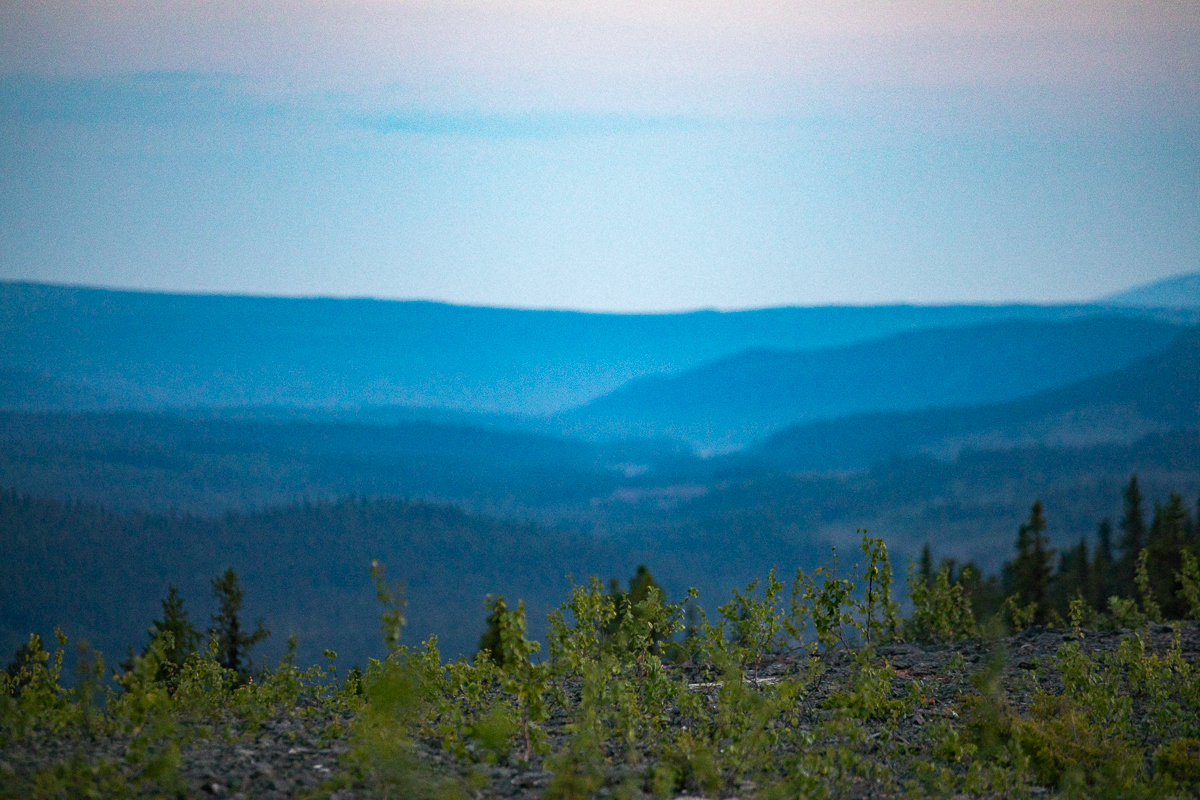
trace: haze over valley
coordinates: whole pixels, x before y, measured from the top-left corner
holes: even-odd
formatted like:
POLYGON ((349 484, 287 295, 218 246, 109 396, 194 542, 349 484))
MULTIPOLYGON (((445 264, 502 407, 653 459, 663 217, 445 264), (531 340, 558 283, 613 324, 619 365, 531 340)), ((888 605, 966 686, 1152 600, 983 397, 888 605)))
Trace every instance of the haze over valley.
POLYGON ((695 586, 704 604, 717 603, 725 590, 773 567, 818 564, 832 546, 852 546, 861 527, 885 538, 902 559, 930 541, 943 554, 998 570, 1033 498, 1044 502, 1056 545, 1092 536, 1099 519, 1119 513, 1120 489, 1135 472, 1149 498, 1200 491, 1200 295, 1146 306, 1191 278, 1094 303, 1065 306, 834 307, 633 316, 509 310, 376 301, 180 296, 11 283, 0 286, 5 410, 0 411, 0 473, 10 550, 3 599, 5 644, 15 647, 27 629, 57 618, 110 649, 135 636, 169 581, 202 604, 207 578, 231 562, 273 626, 364 658, 375 636, 365 564, 380 558, 408 586, 412 635, 437 634, 448 652, 470 654, 483 624, 482 600, 489 592, 524 597, 540 618, 566 591, 565 575, 624 576, 643 562, 674 597, 695 586), (90 569, 82 617, 31 583, 26 571, 49 556, 43 535, 60 542, 39 581, 90 569), (122 590, 132 602, 113 607, 100 598, 122 590))

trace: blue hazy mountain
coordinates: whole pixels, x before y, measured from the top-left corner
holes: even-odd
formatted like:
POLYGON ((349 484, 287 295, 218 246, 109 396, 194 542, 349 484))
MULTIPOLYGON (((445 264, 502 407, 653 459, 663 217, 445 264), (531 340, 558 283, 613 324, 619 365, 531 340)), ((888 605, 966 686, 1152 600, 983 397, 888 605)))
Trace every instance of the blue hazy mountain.
POLYGON ((1191 273, 1132 288, 1128 290, 1106 296, 1099 302, 1115 306, 1154 308, 1184 308, 1195 309, 1200 308, 1200 273, 1191 273))
POLYGON ((641 378, 577 410, 561 415, 562 430, 571 435, 596 439, 632 436, 675 438, 718 449, 747 444, 791 424, 871 411, 894 411, 979 404, 1013 399, 1118 369, 1169 346, 1181 328, 1155 320, 1108 316, 1098 316, 1063 322, 1013 320, 973 326, 912 331, 842 347, 801 351, 758 350, 740 353, 676 375, 641 378))
MULTIPOLYGON (((281 409, 345 409, 361 407, 412 406, 494 414, 543 415, 583 404, 640 377, 680 372, 748 350, 784 351, 843 346, 906 331, 1008 320, 1054 321, 1095 315, 1095 306, 823 307, 670 314, 606 314, 466 307, 435 303, 338 299, 297 299, 144 293, 3 282, 0 286, 0 407, 26 409, 139 409, 266 406, 281 409)), ((1163 314, 1130 310, 1128 315, 1163 314)))
POLYGON ((926 454, 945 458, 967 449, 991 450, 1031 444, 1080 446, 1103 442, 1132 442, 1152 432, 1200 428, 1200 329, 1187 329, 1167 348, 1118 370, 1015 401, 951 409, 931 409, 912 412, 863 414, 793 426, 775 435, 748 453, 747 457, 789 470, 822 470, 864 467, 889 458, 926 454))

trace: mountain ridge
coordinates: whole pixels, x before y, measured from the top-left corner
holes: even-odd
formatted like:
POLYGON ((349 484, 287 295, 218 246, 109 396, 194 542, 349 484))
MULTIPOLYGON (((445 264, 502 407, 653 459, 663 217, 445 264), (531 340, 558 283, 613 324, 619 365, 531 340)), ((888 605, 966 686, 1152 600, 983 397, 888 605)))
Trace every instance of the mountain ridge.
POLYGON ((1200 273, 1190 273, 1174 276, 1158 281, 1133 287, 1127 290, 1108 295, 1097 301, 1108 305, 1150 308, 1200 308, 1200 273))
POLYGON ((856 413, 958 406, 1008 400, 1111 371, 1168 346, 1181 329, 1151 320, 1101 315, 1068 321, 1009 320, 978 325, 901 332, 890 336, 824 350, 789 351, 767 350, 745 351, 676 375, 641 377, 581 408, 558 415, 564 434, 589 439, 630 435, 683 439, 703 447, 731 449, 762 438, 787 425, 856 413))
MULTIPOLYGON (((580 312, 479 308, 415 301, 266 298, 227 296, 156 294, 9 282, 0 284, 0 371, 4 372, 0 406, 21 409, 143 409, 252 406, 346 409, 368 406, 416 406, 539 417, 585 403, 641 376, 679 372, 750 348, 803 349, 849 344, 903 331, 1007 319, 1062 320, 1102 313, 1095 305, 800 307, 729 312, 700 311, 683 314, 621 315, 580 312)), ((1200 318, 1200 311, 1130 309, 1115 313, 1177 322, 1200 318)))
POLYGON ((1113 372, 1008 402, 957 408, 861 414, 789 427, 754 447, 750 455, 782 468, 805 470, 860 468, 885 458, 923 453, 945 458, 968 448, 991 449, 1033 443, 1086 444, 1133 441, 1151 432, 1200 426, 1200 327, 1184 330, 1169 347, 1113 372))

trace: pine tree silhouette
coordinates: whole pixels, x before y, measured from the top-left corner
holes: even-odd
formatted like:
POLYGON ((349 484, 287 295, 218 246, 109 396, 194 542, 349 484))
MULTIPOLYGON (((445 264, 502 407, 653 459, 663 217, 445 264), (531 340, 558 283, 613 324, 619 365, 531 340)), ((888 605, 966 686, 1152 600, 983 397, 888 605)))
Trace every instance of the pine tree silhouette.
POLYGON ((211 617, 214 625, 209 632, 218 637, 222 667, 243 674, 242 659, 246 658, 248 670, 248 655, 253 646, 270 636, 270 631, 265 628, 261 619, 257 621, 254 633, 243 633, 240 615, 244 592, 240 586, 237 574, 231 566, 221 576, 211 581, 213 593, 219 604, 219 611, 211 617))
POLYGON ((1166 617, 1170 619, 1180 619, 1190 611, 1187 602, 1179 595, 1182 585, 1176 576, 1183 568, 1182 553, 1187 544, 1187 535, 1190 521, 1181 496, 1173 491, 1165 505, 1155 504, 1155 512, 1146 543, 1149 554, 1147 567, 1155 598, 1166 617))
POLYGON ((1125 597, 1135 596, 1136 589, 1134 579, 1138 555, 1146 545, 1146 525, 1142 507, 1143 498, 1138 485, 1137 475, 1133 474, 1123 493, 1124 512, 1120 525, 1123 534, 1119 543, 1120 553, 1118 585, 1119 593, 1125 597))
POLYGON ((1112 539, 1112 524, 1110 518, 1105 518, 1097 525, 1097 544, 1092 569, 1092 592, 1088 600, 1095 609, 1103 611, 1107 606, 1107 599, 1118 591, 1115 581, 1112 539))
POLYGON ((486 653, 491 661, 502 668, 505 664, 505 653, 501 636, 500 625, 501 618, 508 610, 503 595, 493 597, 489 595, 485 602, 490 612, 487 618, 485 631, 481 636, 478 649, 479 653, 486 653))
POLYGON ((1045 535, 1046 525, 1040 500, 1034 502, 1031 508, 1029 521, 1020 526, 1017 541, 1018 556, 1010 565, 1011 588, 1023 605, 1036 604, 1034 624, 1045 624, 1050 610, 1048 592, 1052 570, 1051 565, 1054 551, 1048 548, 1048 540, 1045 535))
POLYGON ((162 600, 163 616, 162 620, 153 620, 149 633, 152 639, 157 639, 164 634, 170 634, 171 640, 164 652, 166 660, 160 665, 156 676, 158 680, 166 682, 173 690, 175 678, 188 656, 195 652, 200 642, 200 633, 189 619, 177 586, 169 584, 167 597, 162 600))

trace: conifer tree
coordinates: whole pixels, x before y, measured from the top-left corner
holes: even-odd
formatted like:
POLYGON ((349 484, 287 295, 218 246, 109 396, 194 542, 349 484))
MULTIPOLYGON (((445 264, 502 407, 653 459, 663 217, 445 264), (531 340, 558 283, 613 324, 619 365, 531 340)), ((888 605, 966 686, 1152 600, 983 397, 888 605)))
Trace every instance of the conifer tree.
POLYGON ((610 594, 613 598, 616 610, 616 614, 607 627, 605 633, 609 636, 613 636, 619 631, 627 613, 633 614, 635 619, 639 613, 638 606, 649 597, 652 588, 662 592, 646 565, 642 564, 637 567, 634 575, 628 581, 629 588, 627 593, 620 591, 619 584, 616 578, 610 580, 610 594))
POLYGON ((1092 567, 1092 593, 1088 599, 1094 609, 1101 610, 1107 609, 1107 598, 1115 593, 1114 578, 1114 569, 1112 543, 1112 524, 1110 518, 1104 518, 1097 526, 1097 544, 1092 567))
POLYGON ((919 564, 918 571, 919 576, 924 582, 926 586, 932 586, 933 577, 932 568, 932 557, 930 544, 927 541, 922 548, 919 564))
POLYGON ((1064 617, 1068 614, 1071 601, 1081 597, 1091 604, 1093 593, 1093 566, 1090 560, 1086 538, 1082 538, 1077 545, 1062 552, 1060 556, 1059 569, 1053 580, 1053 607, 1064 617))
POLYGON ((162 600, 163 616, 162 620, 153 620, 149 633, 152 639, 156 639, 165 634, 170 634, 171 641, 164 651, 165 661, 159 668, 158 679, 170 683, 189 655, 196 651, 201 635, 190 620, 176 585, 170 583, 167 597, 162 600))
POLYGON ((1124 597, 1133 597, 1135 593, 1134 577, 1138 555, 1146 544, 1146 534, 1144 513, 1142 508, 1143 498, 1138 485, 1137 475, 1133 474, 1123 493, 1124 512, 1120 525, 1122 536, 1119 544, 1120 552, 1118 583, 1118 593, 1124 597))
POLYGON ((1051 565, 1054 551, 1048 548, 1048 540, 1045 535, 1046 523, 1043 516, 1042 505, 1039 499, 1032 504, 1029 521, 1020 526, 1017 541, 1017 559, 1006 566, 1006 575, 1009 579, 1010 593, 1016 594, 1022 605, 1035 604, 1034 624, 1045 624, 1050 610, 1048 593, 1052 570, 1051 565))
POLYGON ((1166 617, 1172 619, 1180 619, 1189 612, 1187 604, 1179 595, 1181 585, 1176 575, 1183 569, 1182 552, 1187 543, 1186 538, 1189 519, 1180 494, 1172 492, 1167 503, 1163 505, 1155 504, 1155 510, 1146 545, 1149 554, 1147 567, 1155 598, 1166 617))
POLYGON ((637 566, 635 574, 629 581, 629 592, 627 596, 631 606, 635 607, 648 599, 651 588, 659 588, 653 577, 645 564, 637 566))
POLYGON ((217 636, 220 649, 222 667, 243 674, 242 660, 247 660, 250 649, 270 635, 270 631, 265 628, 261 619, 257 621, 255 630, 248 634, 243 631, 240 616, 244 592, 240 586, 237 574, 230 566, 221 576, 211 581, 213 593, 218 602, 219 612, 211 616, 214 625, 209 634, 217 636))
POLYGON ((508 610, 505 600, 502 595, 495 597, 489 595, 485 600, 485 605, 489 606, 490 612, 486 621, 486 628, 480 639, 478 650, 481 653, 486 653, 492 662, 501 667, 505 666, 505 654, 501 636, 500 623, 503 616, 508 610))

